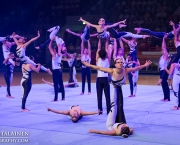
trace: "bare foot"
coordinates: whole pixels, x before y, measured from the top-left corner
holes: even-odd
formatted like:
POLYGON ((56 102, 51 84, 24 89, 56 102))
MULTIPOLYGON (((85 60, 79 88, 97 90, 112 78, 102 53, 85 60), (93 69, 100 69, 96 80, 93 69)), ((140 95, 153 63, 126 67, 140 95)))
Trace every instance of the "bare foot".
POLYGON ((47 71, 51 76, 52 74, 52 73, 50 69, 47 69, 47 71))
POLYGON ((178 108, 179 107, 175 106, 174 107, 169 110, 178 110, 178 108))
POLYGON ((56 100, 52 100, 51 102, 57 102, 59 100, 54 101, 56 100))
POLYGON ((44 82, 44 78, 42 78, 43 83, 44 82))
POLYGON ((7 95, 5 96, 8 98, 14 98, 14 97, 7 95))
POLYGON ((119 27, 120 28, 126 27, 126 25, 124 24, 120 24, 119 27))
POLYGON ((136 95, 133 95, 133 97, 136 97, 136 95))
POLYGON ((89 95, 92 93, 88 92, 88 96, 89 95))
POLYGON ((38 46, 36 47, 34 48, 36 49, 40 49, 40 47, 38 46))
POLYGON ((163 101, 165 102, 169 102, 169 100, 167 99, 165 100, 163 101))
POLYGON ((29 112, 31 110, 26 109, 22 109, 21 112, 29 112))
POLYGON ((141 32, 141 28, 134 28, 134 30, 136 30, 138 34, 141 32))
POLYGON ((131 96, 127 96, 129 97, 133 97, 133 95, 129 95, 131 96))
POLYGON ((65 101, 65 98, 62 98, 64 99, 62 99, 60 100, 65 101))
POLYGON ((164 101, 164 99, 159 100, 162 101, 164 101))
POLYGON ((84 95, 83 91, 80 95, 84 95))

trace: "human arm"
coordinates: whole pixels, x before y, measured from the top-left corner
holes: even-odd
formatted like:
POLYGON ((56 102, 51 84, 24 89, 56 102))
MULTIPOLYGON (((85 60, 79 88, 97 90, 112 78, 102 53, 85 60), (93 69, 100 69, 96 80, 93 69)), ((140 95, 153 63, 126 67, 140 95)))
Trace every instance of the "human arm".
POLYGON ((101 49, 101 39, 99 39, 98 44, 98 48, 96 52, 96 63, 97 63, 99 56, 99 52, 101 49))
POLYGON ((119 39, 119 43, 121 50, 122 48, 123 54, 124 56, 124 45, 121 39, 119 39))
POLYGON ((114 129, 109 131, 110 130, 105 131, 99 130, 95 130, 91 129, 90 128, 89 133, 94 133, 99 134, 108 135, 115 136, 116 134, 115 130, 114 129))
POLYGON ((68 61, 68 59, 67 58, 63 58, 60 60, 64 61, 68 61))
POLYGON ((88 46, 88 53, 91 59, 91 47, 90 40, 87 40, 88 46))
POLYGON ((98 33, 94 33, 96 34, 90 34, 90 37, 94 37, 98 35, 98 33))
POLYGON ((128 44, 129 42, 130 41, 124 38, 121 38, 121 40, 128 44))
MULTIPOLYGON (((106 38, 105 47, 105 51, 106 49, 107 57, 110 64, 112 51, 110 52, 108 48, 109 42, 109 38, 106 38)), ((113 48, 112 47, 112 49, 113 49, 113 48)))
POLYGON ((40 37, 40 32, 38 30, 38 35, 30 40, 24 44, 24 48, 25 48, 32 42, 36 40, 40 37))
POLYGON ((83 56, 84 46, 84 42, 82 38, 81 40, 81 57, 83 56))
POLYGON ((47 111, 53 112, 54 113, 66 115, 70 115, 70 111, 69 110, 67 111, 61 111, 55 110, 48 108, 47 107, 47 111))
POLYGON ((8 62, 9 58, 8 56, 3 62, 3 64, 6 64, 8 62))
POLYGON ((107 25, 106 28, 106 29, 118 26, 120 24, 125 24, 126 20, 126 19, 122 21, 120 21, 111 25, 107 25))
POLYGON ((152 62, 149 60, 145 62, 147 63, 143 64, 145 65, 141 65, 133 68, 127 68, 125 69, 126 73, 127 75, 127 73, 137 71, 149 66, 152 62))
POLYGON ((55 55, 55 54, 52 47, 52 42, 54 41, 51 40, 48 47, 51 55, 52 55, 53 58, 55 55))
POLYGON ((177 33, 174 22, 171 21, 169 22, 172 27, 173 27, 174 35, 174 43, 176 47, 177 45, 177 33))
POLYGON ((100 113, 98 111, 90 112, 81 111, 81 113, 80 113, 82 116, 93 115, 100 113))
POLYGON ((38 73, 39 73, 40 67, 41 65, 39 63, 37 68, 35 67, 31 64, 30 65, 30 69, 38 73))
POLYGON ((71 29, 66 29, 67 32, 73 35, 80 37, 81 35, 70 30, 71 29))
POLYGON ((111 68, 105 68, 94 65, 92 65, 88 63, 83 61, 82 63, 86 66, 89 67, 93 68, 93 69, 105 72, 109 73, 113 73, 113 69, 111 68))
POLYGON ((82 20, 82 17, 80 17, 79 21, 81 21, 92 27, 93 27, 97 29, 98 25, 96 25, 92 24, 87 21, 86 22, 83 18, 82 20))
POLYGON ((163 38, 162 44, 162 48, 163 54, 166 60, 168 59, 168 55, 166 43, 167 34, 165 34, 163 38))
POLYGON ((172 75, 174 71, 175 67, 176 64, 174 63, 172 64, 171 65, 171 66, 169 70, 166 68, 165 69, 166 72, 170 75, 172 75))
POLYGON ((115 61, 117 54, 117 42, 115 38, 114 39, 114 48, 113 57, 114 61, 115 61))

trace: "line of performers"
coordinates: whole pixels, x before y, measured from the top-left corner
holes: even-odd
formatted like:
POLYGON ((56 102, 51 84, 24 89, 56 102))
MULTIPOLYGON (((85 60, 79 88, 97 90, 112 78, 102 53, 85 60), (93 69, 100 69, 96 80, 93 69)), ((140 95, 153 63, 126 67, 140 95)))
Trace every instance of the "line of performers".
MULTIPOLYGON (((82 90, 81 95, 83 95, 85 91, 85 83, 87 78, 88 86, 88 94, 91 94, 91 68, 97 70, 97 76, 96 85, 98 105, 98 111, 92 112, 86 112, 81 110, 80 106, 76 105, 65 111, 54 110, 50 108, 46 110, 56 113, 70 116, 71 120, 75 123, 79 121, 83 116, 97 114, 101 115, 103 113, 102 104, 102 96, 103 90, 106 98, 106 106, 108 115, 106 125, 108 130, 106 131, 96 130, 90 129, 89 132, 94 133, 110 135, 120 135, 126 138, 133 132, 133 129, 129 127, 126 123, 123 107, 123 98, 122 87, 126 82, 126 74, 129 77, 131 94, 130 97, 134 97, 136 93, 136 85, 138 77, 138 71, 149 66, 152 62, 148 60, 144 65, 140 65, 137 56, 137 39, 150 37, 150 35, 159 38, 163 38, 162 49, 163 54, 159 61, 161 78, 158 83, 162 84, 164 95, 166 96, 163 100, 170 99, 169 95, 167 91, 168 83, 167 85, 168 74, 172 75, 174 71, 173 82, 173 88, 175 96, 179 98, 178 94, 180 78, 180 66, 178 62, 180 55, 180 35, 177 34, 180 29, 180 25, 176 25, 172 22, 169 24, 173 26, 173 31, 168 33, 162 32, 155 32, 142 28, 135 28, 137 31, 137 35, 130 32, 119 32, 112 27, 118 26, 121 28, 126 26, 125 24, 126 20, 115 23, 111 25, 106 25, 103 18, 99 19, 98 25, 91 24, 80 17, 79 21, 85 22, 87 25, 80 35, 67 29, 66 31, 81 38, 81 58, 77 58, 75 54, 68 54, 64 41, 60 37, 56 36, 61 26, 56 26, 49 29, 50 35, 48 40, 43 44, 35 48, 38 49, 44 49, 47 44, 52 58, 52 72, 50 69, 46 68, 40 64, 35 64, 33 56, 29 57, 25 54, 27 46, 32 42, 36 40, 40 37, 40 33, 35 37, 27 41, 25 37, 20 36, 14 33, 10 36, 6 37, 0 37, 0 40, 3 44, 4 63, 6 66, 5 75, 4 75, 7 86, 7 97, 12 98, 10 91, 10 86, 13 76, 13 70, 15 65, 20 65, 22 62, 22 77, 21 81, 22 95, 22 111, 25 112, 29 111, 25 106, 28 95, 31 89, 32 83, 31 72, 34 71, 38 73, 40 69, 45 71, 51 75, 52 74, 53 83, 49 83, 43 79, 44 82, 54 86, 55 95, 53 101, 58 101, 58 92, 61 92, 62 96, 62 100, 65 100, 65 92, 62 75, 61 64, 61 60, 68 61, 70 68, 70 80, 68 85, 77 87, 77 83, 75 67, 77 59, 80 59, 82 63, 82 90), (175 45, 177 49, 177 53, 173 57, 167 67, 168 55, 168 50, 165 41, 168 38, 174 38, 175 45), (99 39, 98 44, 98 48, 96 54, 96 65, 91 65, 91 50, 90 37, 94 37, 95 35, 99 39), (130 50, 127 56, 127 60, 124 59, 124 50, 123 41, 129 46, 130 50), (16 52, 17 58, 15 58, 13 53, 10 52, 12 45, 17 45, 16 52), (96 28, 97 32, 96 34, 89 34, 90 27, 96 28), (114 67, 110 68, 110 63, 112 56, 113 53, 114 67), (110 84, 113 85, 112 95, 110 95, 110 84), (149 35, 139 35, 140 32, 145 32, 149 35), (105 48, 101 43, 105 41, 105 48), (14 42, 9 42, 9 39, 13 39, 14 42), (116 44, 118 40, 120 47, 116 44)), ((179 109, 180 102, 173 109, 179 109)))

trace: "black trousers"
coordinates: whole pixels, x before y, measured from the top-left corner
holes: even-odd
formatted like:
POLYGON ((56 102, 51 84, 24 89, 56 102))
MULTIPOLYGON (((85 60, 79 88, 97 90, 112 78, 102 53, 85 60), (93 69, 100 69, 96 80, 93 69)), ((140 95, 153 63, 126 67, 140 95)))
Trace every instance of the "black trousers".
POLYGON ((81 74, 82 78, 82 91, 84 94, 85 87, 85 82, 87 77, 88 87, 88 92, 91 92, 91 71, 89 67, 85 67, 87 68, 82 68, 82 76, 81 74))
POLYGON ((164 100, 168 99, 170 102, 170 91, 169 86, 167 81, 168 79, 168 75, 166 71, 165 70, 161 70, 160 73, 160 78, 162 79, 162 83, 161 83, 163 91, 164 96, 164 100))
POLYGON ((123 106, 123 96, 122 89, 119 85, 117 88, 117 93, 116 91, 117 95, 117 111, 116 122, 114 123, 122 123, 120 122, 126 123, 126 122, 123 106))
POLYGON ((110 87, 108 77, 97 77, 96 82, 97 97, 98 105, 98 109, 101 111, 103 111, 102 106, 102 94, 104 89, 105 99, 106 97, 106 102, 107 114, 109 113, 110 109, 110 101, 111 103, 110 98, 110 87))
POLYGON ((11 78, 12 80, 11 76, 11 72, 7 72, 7 70, 4 74, 4 78, 7 86, 7 92, 10 97, 11 95, 10 90, 11 78))
POLYGON ((53 73, 52 78, 53 76, 54 90, 55 94, 54 101, 57 101, 58 100, 58 96, 59 86, 62 94, 62 99, 66 98, 65 97, 65 93, 63 81, 62 76, 62 70, 60 69, 56 69, 52 71, 52 75, 53 73))
POLYGON ((42 49, 46 48, 46 45, 50 43, 51 40, 49 39, 44 42, 44 43, 40 45, 40 49, 42 49))
POLYGON ((131 73, 128 73, 128 78, 130 86, 130 91, 132 96, 133 94, 133 81, 132 77, 133 77, 131 73))
MULTIPOLYGON (((70 67, 69 75, 69 79, 68 83, 73 83, 74 82, 73 77, 73 67, 70 67)), ((73 85, 69 85, 68 87, 75 87, 75 84, 71 84, 73 85)))
POLYGON ((22 86, 24 90, 24 92, 22 100, 22 109, 25 109, 25 106, 27 98, 32 86, 31 77, 29 77, 29 78, 24 81, 23 80, 22 86))

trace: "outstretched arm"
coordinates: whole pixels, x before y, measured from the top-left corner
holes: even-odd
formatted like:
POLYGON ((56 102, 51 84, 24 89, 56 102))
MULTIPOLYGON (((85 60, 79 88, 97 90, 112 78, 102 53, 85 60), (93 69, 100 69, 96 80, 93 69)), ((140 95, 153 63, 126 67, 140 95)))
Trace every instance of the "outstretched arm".
POLYGON ((70 115, 70 111, 69 110, 67 111, 61 111, 55 110, 48 108, 47 109, 47 110, 54 113, 66 115, 70 115))
POLYGON ((173 27, 174 35, 174 43, 176 47, 177 45, 177 33, 174 22, 171 21, 169 22, 172 27, 173 27))
POLYGON ((83 18, 82 20, 82 17, 80 17, 79 21, 81 21, 92 27, 93 27, 97 29, 98 25, 96 25, 92 24, 87 21, 86 22, 83 18))
POLYGON ((40 32, 38 30, 38 35, 30 40, 24 44, 24 48, 25 48, 32 42, 36 40, 40 37, 40 32))
POLYGON ((106 29, 118 26, 120 24, 125 24, 126 20, 126 19, 122 21, 120 21, 111 25, 107 25, 106 28, 106 29))
POLYGON ((126 43, 128 44, 129 42, 130 41, 124 38, 121 38, 121 40, 122 40, 126 43))
POLYGON ((125 69, 126 73, 127 75, 127 73, 137 71, 149 66, 152 62, 149 60, 145 62, 147 63, 143 64, 145 65, 141 65, 133 68, 127 68, 125 69))
POLYGON ((98 35, 98 33, 94 33, 96 34, 90 34, 90 37, 94 37, 98 35))
POLYGON ((175 63, 173 63, 173 65, 172 63, 169 71, 166 67, 165 69, 168 74, 171 75, 173 74, 175 67, 175 63))
POLYGON ((71 29, 66 29, 67 32, 73 35, 80 37, 81 35, 78 33, 76 33, 70 30, 71 29))
POLYGON ((91 129, 90 128, 89 133, 94 133, 99 134, 108 135, 115 136, 116 134, 115 130, 114 129, 110 131, 109 131, 95 130, 91 129))
POLYGON ((35 71, 35 72, 39 73, 40 67, 41 65, 39 63, 37 68, 35 67, 31 64, 30 65, 31 70, 35 71))
POLYGON ((92 112, 87 112, 81 111, 81 115, 84 116, 90 115, 94 115, 100 113, 98 111, 92 112))
POLYGON ((113 69, 111 68, 105 68, 94 65, 92 65, 86 62, 82 62, 85 66, 93 68, 93 69, 105 72, 109 73, 113 73, 113 69))

